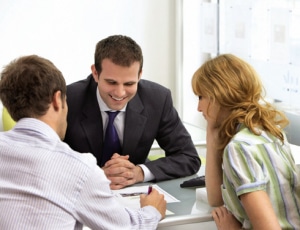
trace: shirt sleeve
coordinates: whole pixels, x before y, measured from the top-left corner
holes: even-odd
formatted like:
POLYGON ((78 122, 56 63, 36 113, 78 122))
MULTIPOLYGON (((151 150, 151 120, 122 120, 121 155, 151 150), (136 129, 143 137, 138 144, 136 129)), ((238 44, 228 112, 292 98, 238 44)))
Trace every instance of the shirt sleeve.
POLYGON ((253 191, 261 190, 265 190, 267 182, 269 181, 268 175, 265 170, 265 166, 261 158, 264 153, 260 150, 259 146, 253 145, 244 145, 241 143, 230 143, 225 150, 224 154, 223 163, 224 176, 226 176, 228 181, 233 185, 238 196, 242 194, 247 193, 253 191))
POLYGON ((138 209, 133 209, 125 207, 118 201, 109 186, 110 182, 106 177, 102 169, 95 165, 91 170, 78 196, 75 208, 75 218, 80 222, 92 229, 156 229, 157 225, 161 218, 161 214, 153 206, 148 206, 138 209))

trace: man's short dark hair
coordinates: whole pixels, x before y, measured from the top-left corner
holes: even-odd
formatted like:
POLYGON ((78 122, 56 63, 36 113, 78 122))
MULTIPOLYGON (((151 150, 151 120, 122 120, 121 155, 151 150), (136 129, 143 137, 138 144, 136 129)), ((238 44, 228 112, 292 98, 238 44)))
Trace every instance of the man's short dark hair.
POLYGON ((94 57, 94 61, 95 67, 99 75, 101 74, 102 68, 101 64, 104 59, 110 59, 114 64, 127 67, 131 66, 135 61, 140 63, 139 75, 141 73, 143 65, 143 56, 142 51, 140 47, 134 40, 129 37, 122 35, 114 35, 106 38, 102 40, 97 43, 94 57))
POLYGON ((35 55, 30 55, 28 56, 24 56, 14 60, 5 66, 1 74, 0 87, 0 98, 3 104, 7 109, 13 119, 17 121, 25 117, 38 117, 44 115, 47 111, 54 95, 57 91, 61 91, 62 98, 66 97, 66 85, 65 80, 61 72, 55 67, 53 63, 46 59, 35 55))

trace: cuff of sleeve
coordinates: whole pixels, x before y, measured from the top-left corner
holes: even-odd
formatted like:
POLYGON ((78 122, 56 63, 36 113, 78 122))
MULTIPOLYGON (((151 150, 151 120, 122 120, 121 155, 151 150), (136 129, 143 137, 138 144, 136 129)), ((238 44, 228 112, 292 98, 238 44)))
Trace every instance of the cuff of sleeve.
POLYGON ((154 207, 150 205, 146 206, 145 206, 141 209, 147 210, 149 212, 153 213, 155 215, 156 219, 158 222, 160 221, 162 217, 159 211, 154 207))
POLYGON ((141 165, 137 165, 140 166, 142 168, 144 175, 144 181, 142 182, 146 182, 151 181, 155 179, 155 177, 151 172, 144 164, 139 164, 141 165))

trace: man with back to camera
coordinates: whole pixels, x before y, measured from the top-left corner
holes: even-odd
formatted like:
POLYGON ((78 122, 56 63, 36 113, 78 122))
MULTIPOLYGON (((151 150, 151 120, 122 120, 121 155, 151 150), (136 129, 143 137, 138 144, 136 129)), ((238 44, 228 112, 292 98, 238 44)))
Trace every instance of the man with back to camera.
POLYGON ((67 116, 68 108, 66 100, 66 84, 61 72, 48 60, 34 55, 22 57, 13 61, 5 67, 1 75, 0 86, 0 99, 12 117, 17 123, 11 131, 0 132, 0 229, 17 229, 28 230, 35 229, 52 230, 82 229, 83 224, 93 229, 156 229, 159 220, 165 216, 166 202, 161 194, 155 189, 148 195, 140 195, 141 208, 137 210, 122 206, 110 189, 110 182, 106 177, 103 171, 96 163, 95 157, 91 153, 82 154, 74 151, 65 143, 61 141, 65 135, 67 124, 67 116))
POLYGON ((80 152, 89 152, 93 153, 106 175, 111 181, 111 189, 118 189, 138 182, 166 180, 191 175, 199 171, 201 162, 190 136, 179 117, 173 105, 171 94, 170 90, 156 83, 146 80, 141 80, 143 61, 142 51, 139 45, 129 37, 120 35, 113 35, 98 42, 95 52, 94 63, 91 67, 92 73, 85 79, 68 85, 67 92, 67 100, 69 108, 67 133, 64 141, 74 149, 80 152), (118 112, 113 123, 121 146, 119 150, 112 150, 107 155, 105 150, 106 146, 105 134, 109 119, 107 111, 118 112), (165 152, 166 157, 151 161, 147 161, 148 154, 155 139, 165 152))

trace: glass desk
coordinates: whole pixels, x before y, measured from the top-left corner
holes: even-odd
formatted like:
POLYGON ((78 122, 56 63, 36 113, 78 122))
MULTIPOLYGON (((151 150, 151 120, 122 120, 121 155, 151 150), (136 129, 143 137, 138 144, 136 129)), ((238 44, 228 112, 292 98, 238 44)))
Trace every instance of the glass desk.
POLYGON ((181 188, 180 184, 184 181, 204 174, 204 167, 202 166, 197 175, 160 182, 155 183, 179 200, 181 202, 169 203, 167 205, 167 209, 175 214, 165 216, 167 217, 158 224, 158 230, 181 230, 179 229, 190 230, 195 229, 199 230, 203 229, 204 230, 213 230, 217 229, 215 224, 212 218, 211 211, 211 207, 205 202, 196 200, 196 188, 181 188))

